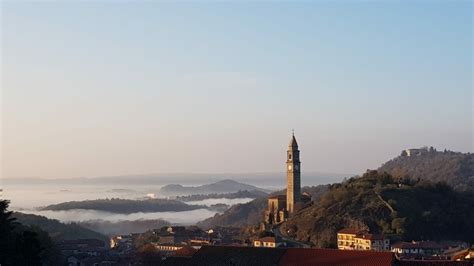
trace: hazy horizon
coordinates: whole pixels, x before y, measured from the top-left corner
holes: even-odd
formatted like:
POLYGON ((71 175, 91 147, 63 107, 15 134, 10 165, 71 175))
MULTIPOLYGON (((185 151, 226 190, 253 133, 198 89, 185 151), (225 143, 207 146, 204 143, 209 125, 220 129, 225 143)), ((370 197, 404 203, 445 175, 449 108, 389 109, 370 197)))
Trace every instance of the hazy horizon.
POLYGON ((473 152, 472 31, 472 2, 390 2, 368 3, 355 2, 275 3, 258 3, 86 2, 50 3, 1 1, 1 178, 69 178, 137 175, 149 173, 199 173, 204 174, 283 173, 288 142, 293 128, 301 150, 302 178, 309 172, 362 174, 367 169, 375 169, 405 149, 426 146, 463 152, 473 152))

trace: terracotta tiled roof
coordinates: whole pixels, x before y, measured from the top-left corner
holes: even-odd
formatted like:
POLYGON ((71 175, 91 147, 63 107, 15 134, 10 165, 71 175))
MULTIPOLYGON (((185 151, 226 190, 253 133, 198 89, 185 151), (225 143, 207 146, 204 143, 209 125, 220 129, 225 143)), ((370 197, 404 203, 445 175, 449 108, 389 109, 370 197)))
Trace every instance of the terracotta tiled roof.
POLYGON ((363 233, 365 234, 360 234, 355 237, 365 239, 372 240, 382 240, 384 239, 384 235, 382 234, 369 234, 363 233))
POLYGON ((338 233, 345 234, 352 234, 356 235, 360 233, 363 233, 364 231, 364 230, 352 228, 345 228, 340 230, 339 229, 338 233))
POLYGON ((326 249, 313 249, 289 248, 277 265, 286 265, 290 266, 305 265, 319 265, 323 266, 328 265, 338 265, 365 266, 378 265, 376 266, 392 265, 395 260, 394 254, 390 252, 357 251, 348 250, 326 249))
POLYGON ((191 258, 189 257, 167 257, 166 259, 162 261, 159 265, 162 266, 183 266, 190 265, 189 263, 191 260, 191 258))
POLYGON ((429 241, 422 241, 420 242, 398 242, 393 244, 392 247, 392 248, 411 249, 421 248, 422 249, 440 249, 441 247, 440 245, 435 242, 429 241))
POLYGON ((275 237, 268 236, 266 237, 260 238, 259 241, 266 242, 271 242, 275 243, 276 241, 275 237))
POLYGON ((189 246, 185 246, 180 249, 179 249, 175 252, 173 256, 176 257, 190 257, 194 255, 197 251, 195 248, 189 246))
POLYGON ((229 247, 227 246, 203 246, 191 259, 188 265, 235 265, 250 266, 254 265, 258 266, 269 265, 287 265, 291 266, 306 265, 318 265, 322 266, 337 265, 372 266, 370 265, 385 266, 393 265, 395 261, 394 253, 388 252, 360 251, 348 251, 333 249, 274 248, 229 247))
POLYGON ((270 265, 277 265, 286 250, 278 248, 263 248, 241 247, 217 246, 203 246, 193 256, 188 265, 197 265, 201 266, 204 265, 208 266, 219 265, 250 266, 255 265, 259 266, 270 265))
POLYGON ((398 262, 398 266, 472 266, 474 262, 470 261, 419 261, 421 260, 413 261, 403 261, 403 260, 398 262))

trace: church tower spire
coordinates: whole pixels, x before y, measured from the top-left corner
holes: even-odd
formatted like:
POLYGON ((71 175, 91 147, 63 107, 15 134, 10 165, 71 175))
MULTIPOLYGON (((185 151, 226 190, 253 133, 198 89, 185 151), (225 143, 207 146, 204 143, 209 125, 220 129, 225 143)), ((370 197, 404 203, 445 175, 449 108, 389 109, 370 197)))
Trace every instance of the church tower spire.
POLYGON ((293 133, 288 146, 287 157, 287 163, 286 161, 287 167, 287 202, 286 200, 287 206, 287 210, 289 214, 293 213, 295 204, 300 202, 301 196, 301 170, 300 168, 301 162, 300 162, 298 146, 293 130, 293 133))

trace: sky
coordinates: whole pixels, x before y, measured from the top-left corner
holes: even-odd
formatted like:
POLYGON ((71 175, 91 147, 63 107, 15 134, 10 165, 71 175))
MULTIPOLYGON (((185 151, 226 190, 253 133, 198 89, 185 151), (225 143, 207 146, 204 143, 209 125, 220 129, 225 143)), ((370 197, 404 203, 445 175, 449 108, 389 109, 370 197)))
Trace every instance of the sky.
POLYGON ((425 146, 473 153, 473 116, 472 21, 473 7, 471 1, 333 1, 309 1, 293 3, 282 1, 175 2, 47 1, 31 2, 1 1, 1 173, 3 178, 27 177, 64 178, 156 173, 244 173, 285 171, 286 150, 293 128, 300 146, 303 171, 359 174, 399 155, 402 149, 425 146))

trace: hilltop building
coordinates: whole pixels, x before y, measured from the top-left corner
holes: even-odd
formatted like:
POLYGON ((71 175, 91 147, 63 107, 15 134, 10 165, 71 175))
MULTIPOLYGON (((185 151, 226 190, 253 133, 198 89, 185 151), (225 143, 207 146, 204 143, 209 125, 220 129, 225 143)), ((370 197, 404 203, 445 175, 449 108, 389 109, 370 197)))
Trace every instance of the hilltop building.
POLYGON ((437 150, 432 147, 429 147, 429 148, 425 146, 426 147, 418 148, 406 149, 401 152, 401 156, 404 157, 408 157, 421 156, 426 155, 430 153, 435 153, 436 151, 437 150))
POLYGON ((270 224, 278 224, 286 220, 295 210, 298 205, 307 203, 311 201, 311 196, 307 193, 301 194, 301 167, 300 156, 297 142, 293 132, 288 146, 286 166, 287 176, 287 190, 286 195, 280 195, 270 196, 268 199, 268 207, 265 213, 265 223, 270 224))

